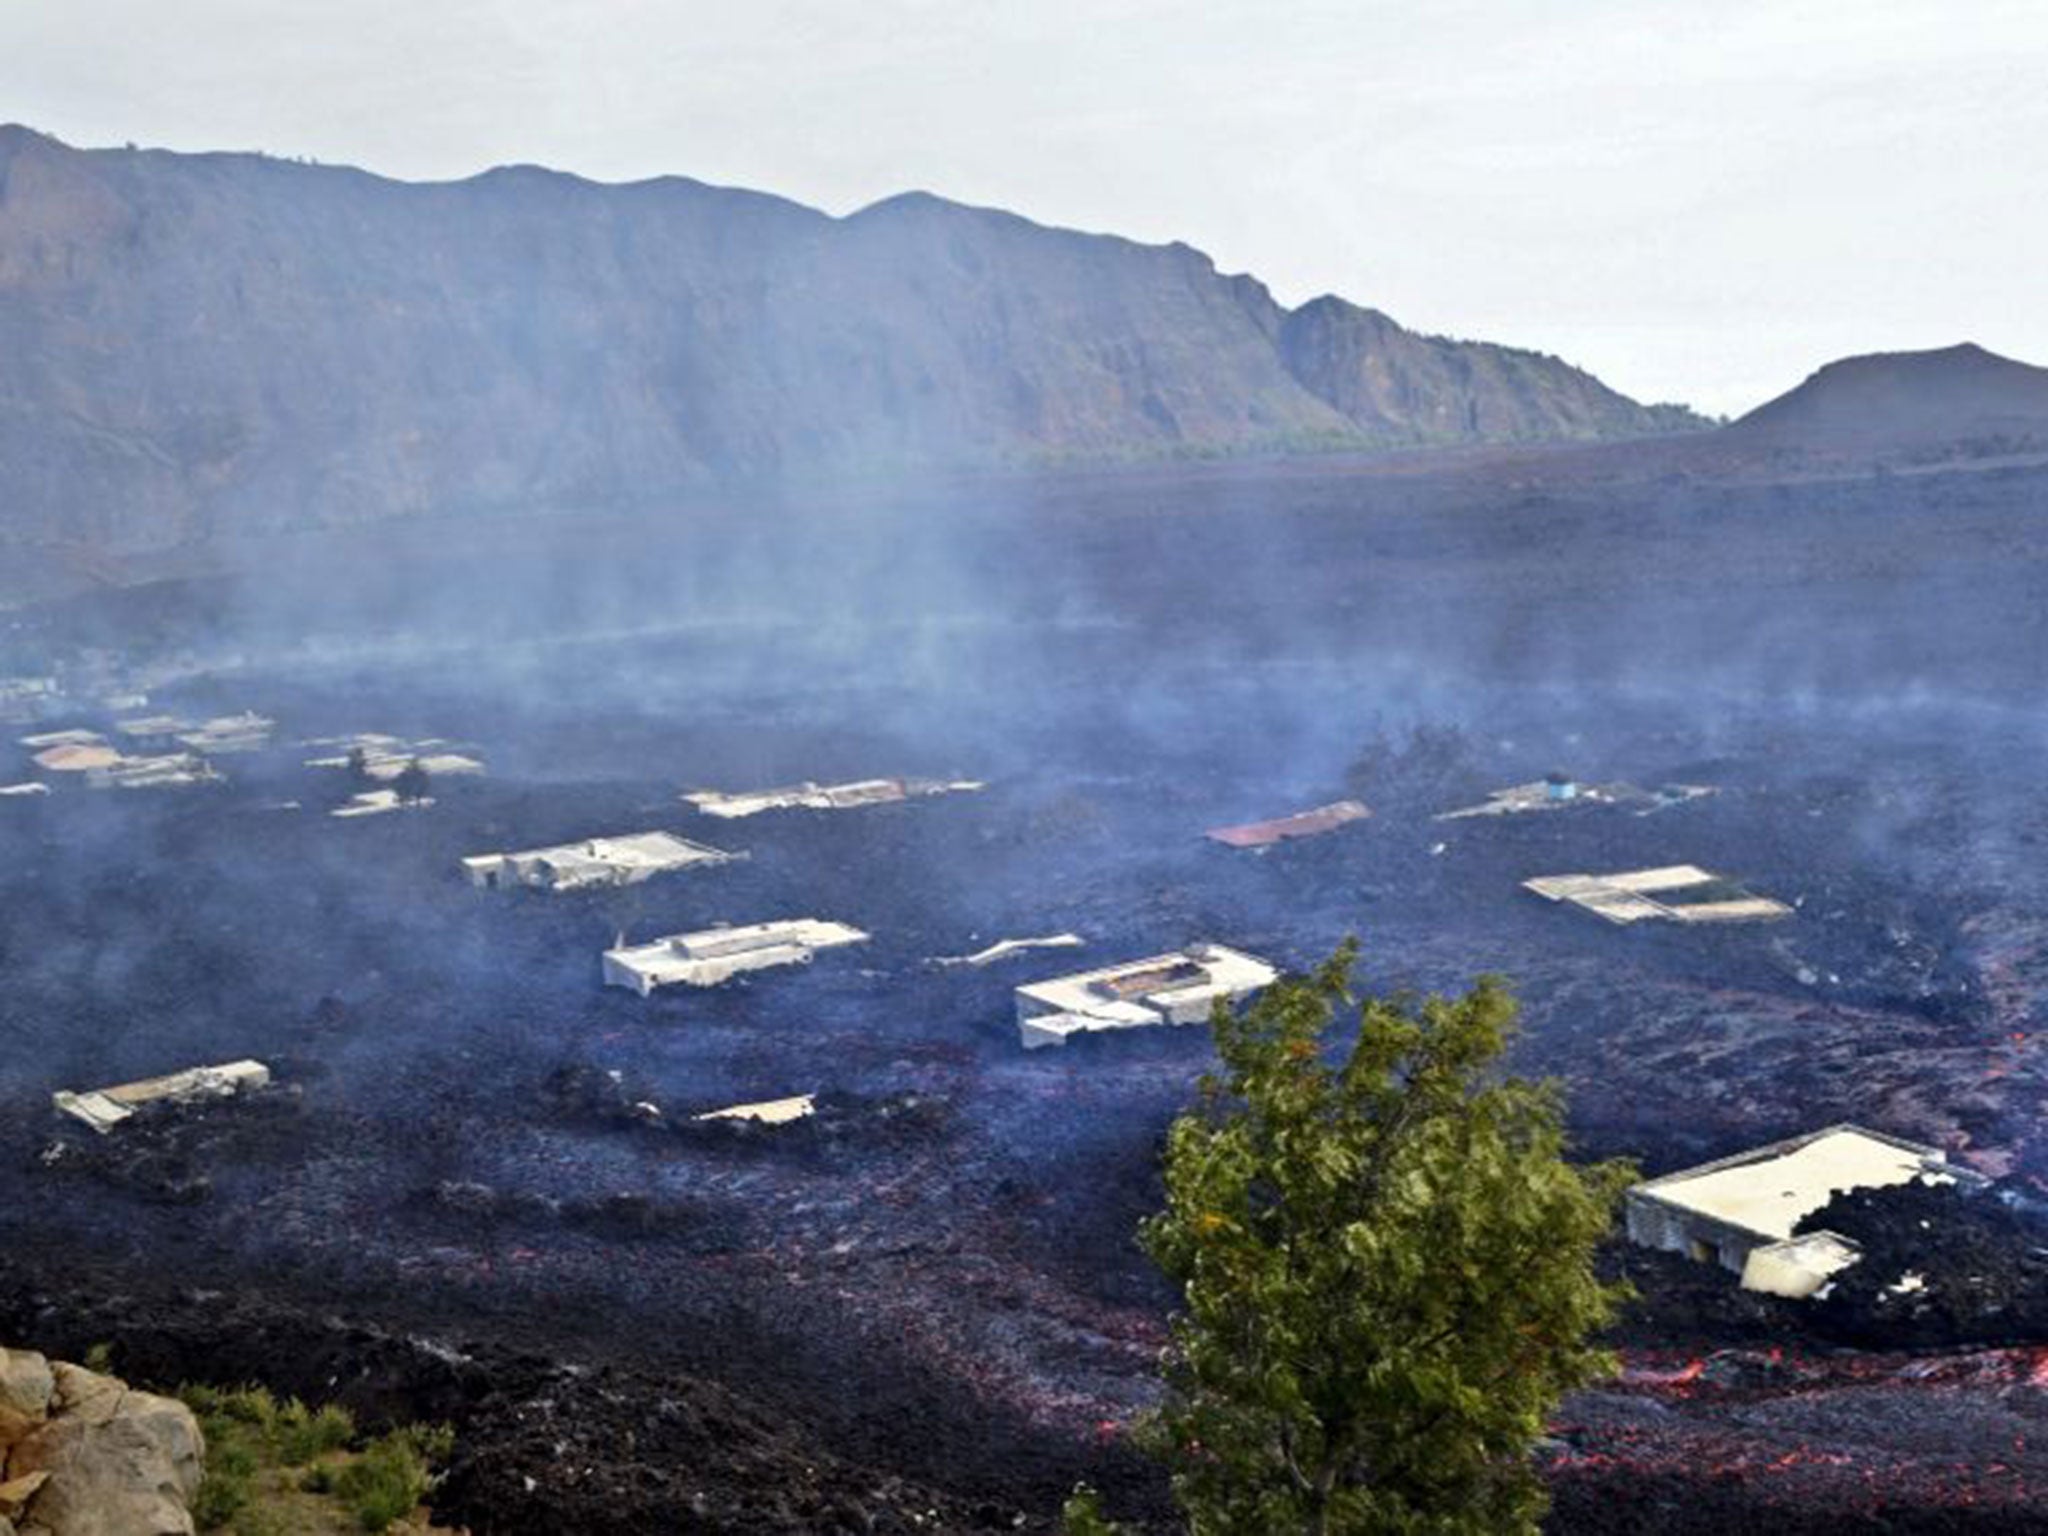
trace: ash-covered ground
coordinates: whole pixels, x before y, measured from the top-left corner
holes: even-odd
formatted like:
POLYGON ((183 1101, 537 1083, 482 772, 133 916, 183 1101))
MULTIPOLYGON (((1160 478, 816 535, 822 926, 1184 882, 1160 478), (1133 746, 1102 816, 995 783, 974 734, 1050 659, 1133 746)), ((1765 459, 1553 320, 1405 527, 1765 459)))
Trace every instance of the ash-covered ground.
MULTIPOLYGON (((935 492, 780 528, 566 552, 558 536, 416 566, 331 551, 229 589, 144 604, 154 646, 191 646, 200 663, 151 707, 260 710, 281 722, 273 751, 222 760, 226 786, 0 800, 0 1091, 8 1165, 0 1328, 12 1342, 73 1349, 108 1338, 127 1368, 346 1393, 371 1410, 450 1416, 462 1434, 442 1513, 479 1531, 1039 1528, 1082 1476, 1138 1519, 1164 1515, 1162 1483, 1122 1439, 1151 1396, 1170 1298, 1130 1240, 1155 1198, 1157 1141, 1208 1060, 1200 1029, 1020 1050, 1009 991, 1022 981, 1210 939, 1304 967, 1356 932, 1370 986, 1446 989, 1487 970, 1511 977, 1525 1009, 1513 1066, 1563 1081, 1580 1149, 1666 1171, 1843 1119, 1940 1145, 1997 1181, 1979 1209, 1862 1212, 1873 1252, 1929 1245, 1921 1299, 1785 1303, 1744 1296, 1723 1273, 1616 1246, 1643 1299, 1620 1330, 1626 1375, 1570 1403, 1548 1447, 1560 1530, 2048 1529, 2048 1326, 2038 1200, 2048 1200, 2048 885, 2038 473, 1628 493, 1303 471, 1082 479, 936 525, 935 492), (599 987, 598 953, 614 940, 786 915, 840 919, 874 935, 808 966, 642 997, 599 987), (1795 907, 1787 922, 1725 929, 1620 930, 1520 891, 1528 876, 1684 862, 1726 873, 1795 907), (471 890, 459 857, 660 826, 749 856, 621 891, 553 896, 471 890), (431 808, 351 821, 325 816, 347 787, 292 743, 356 730, 446 738, 478 749, 489 777, 437 782, 431 808), (279 1086, 259 1098, 151 1115, 102 1139, 53 1117, 47 1095, 245 1055, 271 1063, 279 1086), (881 774, 985 778, 982 793, 722 822, 692 812, 678 791, 881 774), (1718 791, 1644 816, 1624 807, 1441 823, 1432 814, 1550 771, 1718 791), (1372 804, 1371 821, 1261 854, 1217 847, 1201 832, 1347 796, 1372 804), (822 1113, 787 1129, 687 1126, 691 1112, 815 1091, 822 1113), (1088 942, 976 969, 932 960, 1065 929, 1088 942)), ((120 631, 119 605, 36 618, 21 647, 120 631)))

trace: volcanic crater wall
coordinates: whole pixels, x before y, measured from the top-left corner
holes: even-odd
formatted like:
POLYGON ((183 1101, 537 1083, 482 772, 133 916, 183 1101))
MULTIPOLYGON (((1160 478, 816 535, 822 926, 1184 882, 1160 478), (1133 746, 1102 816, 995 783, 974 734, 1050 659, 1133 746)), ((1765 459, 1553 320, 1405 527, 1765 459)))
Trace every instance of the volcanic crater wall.
POLYGON ((253 155, 73 149, 19 127, 0 129, 0 472, 10 487, 0 540, 119 551, 171 547, 217 535, 494 509, 656 506, 705 487, 934 467, 1034 464, 1293 448, 1630 435, 1699 424, 1686 412, 1641 407, 1552 357, 1409 334, 1382 316, 1327 298, 1290 316, 1255 279, 1220 275, 1201 252, 1066 231, 913 193, 838 220, 779 198, 671 177, 610 187, 531 167, 501 168, 459 183, 413 184, 253 155))

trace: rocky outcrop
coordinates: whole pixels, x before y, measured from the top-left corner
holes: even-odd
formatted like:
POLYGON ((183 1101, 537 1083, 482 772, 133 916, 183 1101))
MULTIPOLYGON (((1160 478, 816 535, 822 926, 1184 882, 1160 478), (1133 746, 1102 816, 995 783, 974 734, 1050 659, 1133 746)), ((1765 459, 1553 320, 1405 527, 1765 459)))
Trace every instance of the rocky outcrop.
POLYGON ((1410 332, 1382 313, 1326 295, 1288 313, 1278 335, 1281 352, 1289 371, 1306 388, 1342 414, 1355 430, 1382 446, 1591 440, 1690 430, 1702 422, 1683 407, 1641 405, 1554 356, 1485 343, 1457 341, 1410 332))
POLYGON ((1413 335, 1385 317, 1328 299, 1290 314, 1254 278, 1221 274, 1202 252, 1045 227, 1013 215, 908 193, 839 219, 780 199, 671 177, 611 187, 532 167, 503 168, 454 184, 414 184, 258 156, 74 149, 22 128, 0 128, 0 541, 114 555, 404 516, 661 507, 704 489, 935 468, 1017 466, 1305 449, 1630 435, 1698 425, 1697 417, 1639 406, 1552 357, 1413 335))
POLYGON ((195 1527, 187 1507, 200 1482, 204 1446, 198 1423, 189 1409, 171 1399, 132 1389, 116 1378, 29 1352, 0 1348, 0 1521, 0 1536, 192 1536, 195 1527))

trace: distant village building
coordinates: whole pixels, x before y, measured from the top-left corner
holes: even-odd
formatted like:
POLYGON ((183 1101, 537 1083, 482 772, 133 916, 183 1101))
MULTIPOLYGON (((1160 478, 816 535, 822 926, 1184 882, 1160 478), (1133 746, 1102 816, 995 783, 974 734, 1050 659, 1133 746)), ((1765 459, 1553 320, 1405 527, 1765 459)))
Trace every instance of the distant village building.
POLYGON ((486 765, 477 758, 457 753, 437 753, 419 756, 377 761, 367 765, 367 777, 382 782, 396 782, 414 763, 431 778, 482 776, 486 771, 486 765))
POLYGON ((1650 791, 1626 782, 1595 784, 1581 782, 1561 773, 1492 792, 1483 803, 1440 813, 1433 819, 1444 821, 1607 806, 1630 809, 1641 816, 1718 793, 1711 785, 1669 784, 1650 791))
POLYGON ((725 1120, 746 1121, 767 1125, 789 1124, 812 1116, 815 1111, 815 1095, 807 1094, 775 1100, 742 1104, 695 1115, 693 1119, 700 1122, 725 1120))
POLYGON ((79 775, 92 787, 142 788, 215 782, 219 778, 203 759, 189 752, 131 757, 109 744, 100 733, 82 729, 71 729, 22 738, 22 745, 39 749, 32 760, 47 773, 79 775))
POLYGON ((745 817, 776 809, 838 810, 952 793, 977 791, 985 787, 980 781, 886 778, 825 785, 812 781, 769 789, 737 793, 703 790, 685 793, 681 798, 705 814, 726 819, 745 817))
POLYGON ((175 737, 178 743, 192 750, 214 755, 252 752, 267 747, 276 722, 250 711, 236 715, 219 717, 205 721, 197 727, 175 737))
POLYGON ((94 788, 135 789, 185 787, 221 782, 221 776, 204 757, 194 753, 173 753, 157 756, 137 757, 119 756, 113 763, 87 771, 86 782, 94 788))
POLYGON ((1235 1003, 1258 993, 1277 978, 1278 970, 1259 958, 1217 944, 1199 944, 1180 951, 1020 986, 1014 992, 1020 1041, 1027 1050, 1062 1045, 1074 1034, 1152 1026, 1195 1024, 1207 1020, 1218 999, 1235 1003))
POLYGON ((1371 816, 1370 808, 1358 800, 1344 800, 1277 819, 1209 830, 1205 835, 1208 839, 1235 848, 1263 848, 1288 840, 1324 835, 1371 816))
POLYGON ((867 941, 869 934, 846 924, 813 919, 796 919, 696 931, 658 939, 646 944, 614 947, 602 956, 604 985, 628 988, 646 996, 659 987, 676 984, 704 987, 717 985, 743 972, 811 962, 819 950, 867 941))
POLYGON ((163 1076, 80 1093, 60 1090, 53 1095, 54 1108, 104 1134, 132 1116, 143 1105, 160 1102, 186 1102, 208 1098, 222 1098, 267 1087, 271 1080, 270 1068, 258 1061, 246 1059, 220 1065, 191 1068, 163 1076))
POLYGON ((1654 919, 1691 924, 1769 921, 1791 916, 1793 909, 1780 902, 1753 893, 1734 882, 1693 865, 1678 865, 1601 875, 1577 874, 1535 878, 1522 882, 1523 888, 1549 901, 1569 903, 1619 926, 1654 919))
POLYGON ((58 700, 61 695, 56 678, 45 676, 0 676, 0 723, 24 723, 41 718, 46 707, 58 700))
POLYGON ((394 789, 385 788, 356 793, 340 806, 328 812, 334 818, 356 818, 431 807, 435 802, 431 795, 412 800, 405 799, 394 789))
MULTIPOLYGON (((1628 1237, 1642 1246, 1680 1253, 1738 1274, 1746 1288, 1799 1298, 1821 1291, 1835 1274, 1861 1260, 1861 1248, 1847 1237, 1827 1231, 1794 1235, 1799 1223, 1840 1193, 1897 1186, 1918 1180, 1983 1186, 1983 1176, 1949 1164, 1943 1150, 1844 1123, 1641 1183, 1626 1191, 1624 1206, 1628 1237)), ((1929 1245, 1940 1243, 1940 1234, 1929 1233, 1929 1245)))
POLYGON ((120 752, 97 737, 90 741, 67 741, 49 746, 34 754, 33 762, 48 773, 84 774, 111 768, 122 760, 120 752))
POLYGON ((452 750, 450 742, 437 738, 412 741, 389 735, 368 733, 317 739, 304 745, 337 749, 319 757, 305 760, 305 767, 345 769, 359 763, 368 778, 384 783, 394 782, 415 760, 431 778, 481 776, 487 771, 485 762, 470 754, 452 750))
POLYGON ((200 729, 196 723, 177 716, 161 715, 133 717, 116 721, 114 730, 137 747, 161 748, 175 745, 180 737, 200 729))
POLYGON ((70 728, 30 735, 19 738, 20 745, 31 750, 42 750, 65 746, 98 745, 105 743, 105 737, 99 732, 83 728, 70 728))
POLYGON ((719 865, 737 856, 660 830, 615 837, 599 838, 517 853, 466 856, 461 863, 472 885, 486 889, 508 889, 516 886, 558 893, 592 888, 632 885, 664 873, 702 865, 719 865))

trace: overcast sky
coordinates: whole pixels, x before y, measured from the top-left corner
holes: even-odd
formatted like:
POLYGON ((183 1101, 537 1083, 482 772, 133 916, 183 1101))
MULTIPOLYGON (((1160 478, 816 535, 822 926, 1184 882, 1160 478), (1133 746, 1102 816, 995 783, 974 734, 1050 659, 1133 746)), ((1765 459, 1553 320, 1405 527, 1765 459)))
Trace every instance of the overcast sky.
POLYGON ((351 163, 408 180, 460 177, 502 162, 534 161, 609 181, 671 173, 772 190, 839 214, 913 186, 1054 223, 1198 245, 1226 271, 1251 270, 1289 304, 1332 290, 1423 329, 1534 346, 1582 364, 1631 394, 1739 413, 1840 354, 1972 341, 2048 364, 2048 317, 2038 262, 2048 247, 2048 7, 2037 0, 1438 0, 1093 0, 832 0, 0 0, 0 113, 78 144, 254 149, 351 163))

